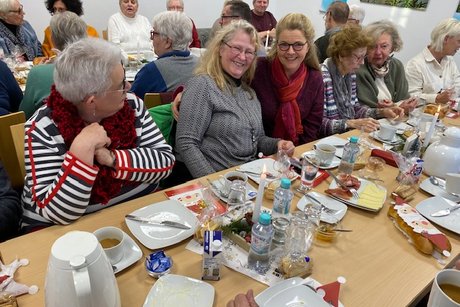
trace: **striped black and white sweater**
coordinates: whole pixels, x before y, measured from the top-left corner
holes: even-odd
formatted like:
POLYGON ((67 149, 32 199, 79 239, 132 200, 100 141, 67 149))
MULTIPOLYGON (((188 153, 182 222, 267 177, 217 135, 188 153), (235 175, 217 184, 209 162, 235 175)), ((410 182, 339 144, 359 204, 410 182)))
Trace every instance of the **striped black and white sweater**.
POLYGON ((72 154, 67 147, 56 125, 51 118, 50 109, 43 105, 27 122, 25 126, 25 152, 26 174, 24 189, 22 196, 22 204, 24 209, 22 226, 27 231, 35 228, 57 224, 69 224, 84 214, 96 211, 121 202, 144 195, 155 190, 159 181, 169 175, 175 160, 172 149, 165 141, 160 131, 145 108, 143 102, 132 94, 128 94, 128 101, 135 113, 135 127, 137 138, 137 147, 131 149, 113 150, 116 156, 116 167, 113 173, 115 178, 133 182, 133 184, 123 186, 119 194, 114 196, 106 205, 90 203, 90 199, 92 188, 99 170, 97 166, 85 164, 72 154))

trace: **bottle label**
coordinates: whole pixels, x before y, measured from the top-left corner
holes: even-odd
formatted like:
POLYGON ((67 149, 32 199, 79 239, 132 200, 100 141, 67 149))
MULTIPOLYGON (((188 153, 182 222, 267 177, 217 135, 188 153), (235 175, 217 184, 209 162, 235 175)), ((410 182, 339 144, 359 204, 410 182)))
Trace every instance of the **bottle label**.
POLYGON ((255 234, 253 231, 251 239, 251 248, 255 253, 260 254, 267 254, 269 251, 271 240, 271 236, 267 237, 259 236, 261 235, 255 234))

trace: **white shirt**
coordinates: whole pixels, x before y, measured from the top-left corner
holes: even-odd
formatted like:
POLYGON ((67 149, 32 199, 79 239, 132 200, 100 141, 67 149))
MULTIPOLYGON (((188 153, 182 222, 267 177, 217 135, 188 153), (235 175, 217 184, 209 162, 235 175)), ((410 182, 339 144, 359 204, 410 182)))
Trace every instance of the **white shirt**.
POLYGON ((108 40, 120 46, 121 49, 126 53, 131 54, 135 54, 138 52, 142 54, 146 51, 153 51, 152 41, 150 39, 150 31, 152 30, 152 26, 146 17, 138 14, 133 18, 126 17, 120 11, 110 17, 108 23, 108 40))
POLYGON ((408 62, 406 66, 406 77, 408 82, 409 92, 411 96, 417 95, 428 103, 432 103, 435 102, 436 96, 441 90, 454 87, 456 92, 456 97, 458 97, 460 89, 460 74, 452 56, 445 56, 439 64, 427 47, 425 47, 423 51, 410 60, 408 62))

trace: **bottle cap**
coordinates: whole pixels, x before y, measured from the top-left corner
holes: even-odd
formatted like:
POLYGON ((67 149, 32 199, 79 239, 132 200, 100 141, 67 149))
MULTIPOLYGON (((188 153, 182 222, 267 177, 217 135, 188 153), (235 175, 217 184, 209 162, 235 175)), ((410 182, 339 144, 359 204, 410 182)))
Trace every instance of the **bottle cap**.
POLYGON ((271 221, 271 217, 269 213, 267 212, 262 212, 259 217, 259 223, 263 225, 269 225, 271 221))
POLYGON ((358 143, 359 138, 356 136, 352 136, 350 139, 350 143, 358 143))
POLYGON ((287 178, 282 178, 281 181, 281 185, 280 183, 281 188, 288 189, 289 189, 291 185, 291 181, 287 178))

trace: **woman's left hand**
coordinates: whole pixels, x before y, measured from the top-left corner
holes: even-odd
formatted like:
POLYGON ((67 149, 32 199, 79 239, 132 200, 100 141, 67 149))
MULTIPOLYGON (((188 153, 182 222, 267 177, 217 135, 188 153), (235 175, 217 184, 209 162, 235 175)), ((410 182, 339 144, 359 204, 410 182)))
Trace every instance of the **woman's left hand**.
POLYGON ((395 120, 395 119, 402 118, 404 115, 404 109, 400 107, 396 106, 391 107, 385 108, 380 109, 382 113, 383 117, 395 120))
POLYGON ((418 103, 418 101, 417 97, 412 97, 402 101, 399 106, 404 109, 406 115, 410 113, 416 107, 418 103))
POLYGON ((291 157, 294 153, 295 148, 294 144, 290 141, 282 140, 280 140, 277 145, 278 146, 278 150, 282 150, 286 152, 288 156, 290 156, 291 157))
POLYGON ((95 158, 98 163, 105 166, 112 167, 114 166, 114 156, 110 150, 104 147, 103 148, 99 148, 95 150, 95 158))

